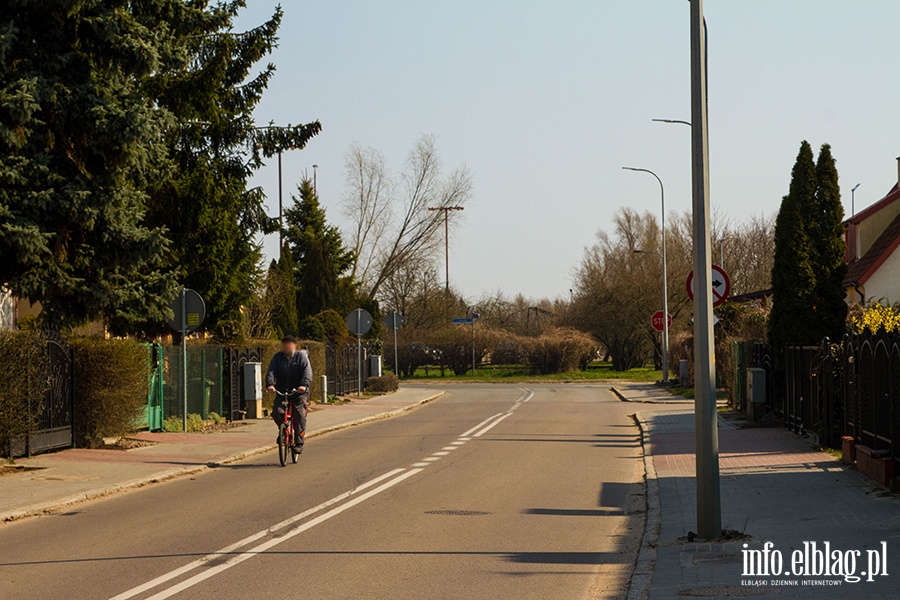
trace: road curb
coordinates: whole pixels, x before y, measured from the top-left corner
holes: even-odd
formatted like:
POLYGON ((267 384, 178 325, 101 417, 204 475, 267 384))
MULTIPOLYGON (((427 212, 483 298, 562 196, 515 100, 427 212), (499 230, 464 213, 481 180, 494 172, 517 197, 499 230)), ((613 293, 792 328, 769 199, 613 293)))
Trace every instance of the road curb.
MULTIPOLYGON (((22 509, 0 514, 0 525, 33 517, 53 513, 86 502, 104 498, 182 477, 196 474, 214 469, 221 465, 228 464, 270 451, 278 446, 272 443, 231 455, 222 460, 205 464, 175 469, 67 497, 62 499, 38 504, 22 509)), ((345 429, 380 420, 391 418, 412 410, 435 400, 446 393, 439 391, 410 405, 362 418, 308 433, 309 438, 317 437, 345 429)))
POLYGON ((669 405, 676 404, 692 404, 695 402, 689 399, 677 400, 662 400, 658 401, 650 400, 636 400, 630 399, 622 392, 614 386, 610 386, 610 391, 620 399, 621 401, 630 403, 643 404, 669 405))
POLYGON ((645 525, 640 548, 626 598, 626 600, 646 600, 649 596, 653 571, 656 563, 661 527, 661 515, 658 479, 650 448, 649 426, 642 413, 637 412, 633 417, 641 432, 641 444, 645 471, 646 513, 645 525))

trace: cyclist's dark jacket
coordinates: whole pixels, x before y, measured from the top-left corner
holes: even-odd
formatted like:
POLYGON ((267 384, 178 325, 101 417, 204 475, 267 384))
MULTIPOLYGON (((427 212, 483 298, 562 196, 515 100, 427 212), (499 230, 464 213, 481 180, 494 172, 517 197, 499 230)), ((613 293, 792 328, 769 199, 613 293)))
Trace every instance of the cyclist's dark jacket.
POLYGON ((305 352, 295 351, 293 355, 289 357, 282 352, 276 353, 270 361, 266 378, 266 385, 275 386, 278 391, 285 393, 302 386, 309 388, 313 374, 308 357, 305 352))

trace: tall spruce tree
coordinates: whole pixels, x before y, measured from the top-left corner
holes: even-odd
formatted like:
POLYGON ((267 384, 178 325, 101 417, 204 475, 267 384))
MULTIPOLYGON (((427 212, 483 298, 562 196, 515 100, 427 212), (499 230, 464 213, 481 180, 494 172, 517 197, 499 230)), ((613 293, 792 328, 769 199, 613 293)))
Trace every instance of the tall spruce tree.
POLYGON ((161 227, 144 222, 147 186, 153 186, 169 167, 164 139, 170 114, 142 92, 140 83, 165 67, 180 50, 168 21, 182 3, 159 0, 60 3, 6 0, 0 13, 0 257, 0 283, 17 296, 42 304, 42 320, 47 327, 73 326, 95 319, 124 324, 147 318, 163 320, 175 288, 171 275, 162 269, 168 242, 161 227))
POLYGON ((818 329, 817 341, 826 337, 839 341, 846 331, 847 306, 843 281, 847 271, 843 221, 844 215, 835 161, 829 144, 822 144, 816 165, 817 185, 815 197, 815 220, 811 222, 813 255, 816 280, 815 302, 814 307, 818 329))
POLYGON ((273 260, 268 274, 269 292, 274 294, 272 320, 273 328, 277 336, 298 334, 297 287, 295 281, 295 264, 286 244, 277 263, 273 260))
POLYGON ((353 286, 345 274, 352 265, 353 254, 345 246, 338 228, 327 223, 325 211, 321 206, 310 179, 304 179, 298 187, 299 197, 294 197, 294 204, 285 211, 286 230, 285 236, 291 250, 297 271, 297 309, 301 319, 318 314, 329 309, 346 310, 346 295, 352 296, 353 286))
MULTIPOLYGON (((146 84, 147 92, 177 118, 165 139, 174 164, 173 175, 151 191, 148 221, 168 230, 172 241, 169 259, 172 270, 184 284, 201 293, 207 304, 206 329, 226 338, 237 335, 242 307, 248 300, 260 255, 257 234, 274 229, 272 221, 266 216, 262 191, 248 185, 252 172, 263 164, 264 159, 285 148, 302 148, 322 128, 317 121, 304 125, 280 127, 256 127, 252 116, 276 68, 270 63, 253 75, 253 68, 274 49, 283 12, 278 7, 270 21, 239 35, 231 32, 244 1, 219 3, 195 13, 187 24, 176 24, 184 54, 146 84)), ((296 330, 296 317, 285 316, 284 326, 296 330)))
POLYGON ((817 175, 811 145, 803 140, 794 166, 788 195, 783 198, 775 226, 775 251, 772 275, 773 299, 768 325, 770 343, 779 346, 786 343, 811 343, 817 341, 819 330, 815 309, 816 279, 814 269, 814 250, 811 237, 814 233, 810 228, 816 212, 817 175))

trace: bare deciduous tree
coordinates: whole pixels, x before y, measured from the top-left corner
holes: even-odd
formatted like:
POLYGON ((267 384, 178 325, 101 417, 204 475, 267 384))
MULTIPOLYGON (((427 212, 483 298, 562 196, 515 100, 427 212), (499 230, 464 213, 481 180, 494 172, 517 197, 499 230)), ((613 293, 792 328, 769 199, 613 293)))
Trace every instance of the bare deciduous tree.
POLYGON ((472 189, 471 175, 464 166, 444 175, 433 136, 423 136, 409 154, 405 170, 399 178, 394 179, 387 173, 382 156, 376 150, 352 148, 346 162, 348 190, 344 205, 345 212, 353 224, 351 238, 357 257, 354 272, 368 296, 377 297, 388 279, 399 270, 424 258, 432 258, 441 238, 444 221, 442 212, 427 210, 436 207, 464 206, 470 197, 472 189))

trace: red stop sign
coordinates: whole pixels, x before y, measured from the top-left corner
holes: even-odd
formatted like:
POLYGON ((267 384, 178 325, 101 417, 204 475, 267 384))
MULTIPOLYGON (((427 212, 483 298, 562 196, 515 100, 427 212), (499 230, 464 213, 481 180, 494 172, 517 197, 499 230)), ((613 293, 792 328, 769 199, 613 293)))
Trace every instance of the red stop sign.
MULTIPOLYGON (((654 329, 661 332, 664 330, 664 315, 663 311, 658 311, 652 316, 652 320, 651 322, 654 329)), ((672 323, 672 316, 668 314, 668 326, 671 327, 672 323)))

